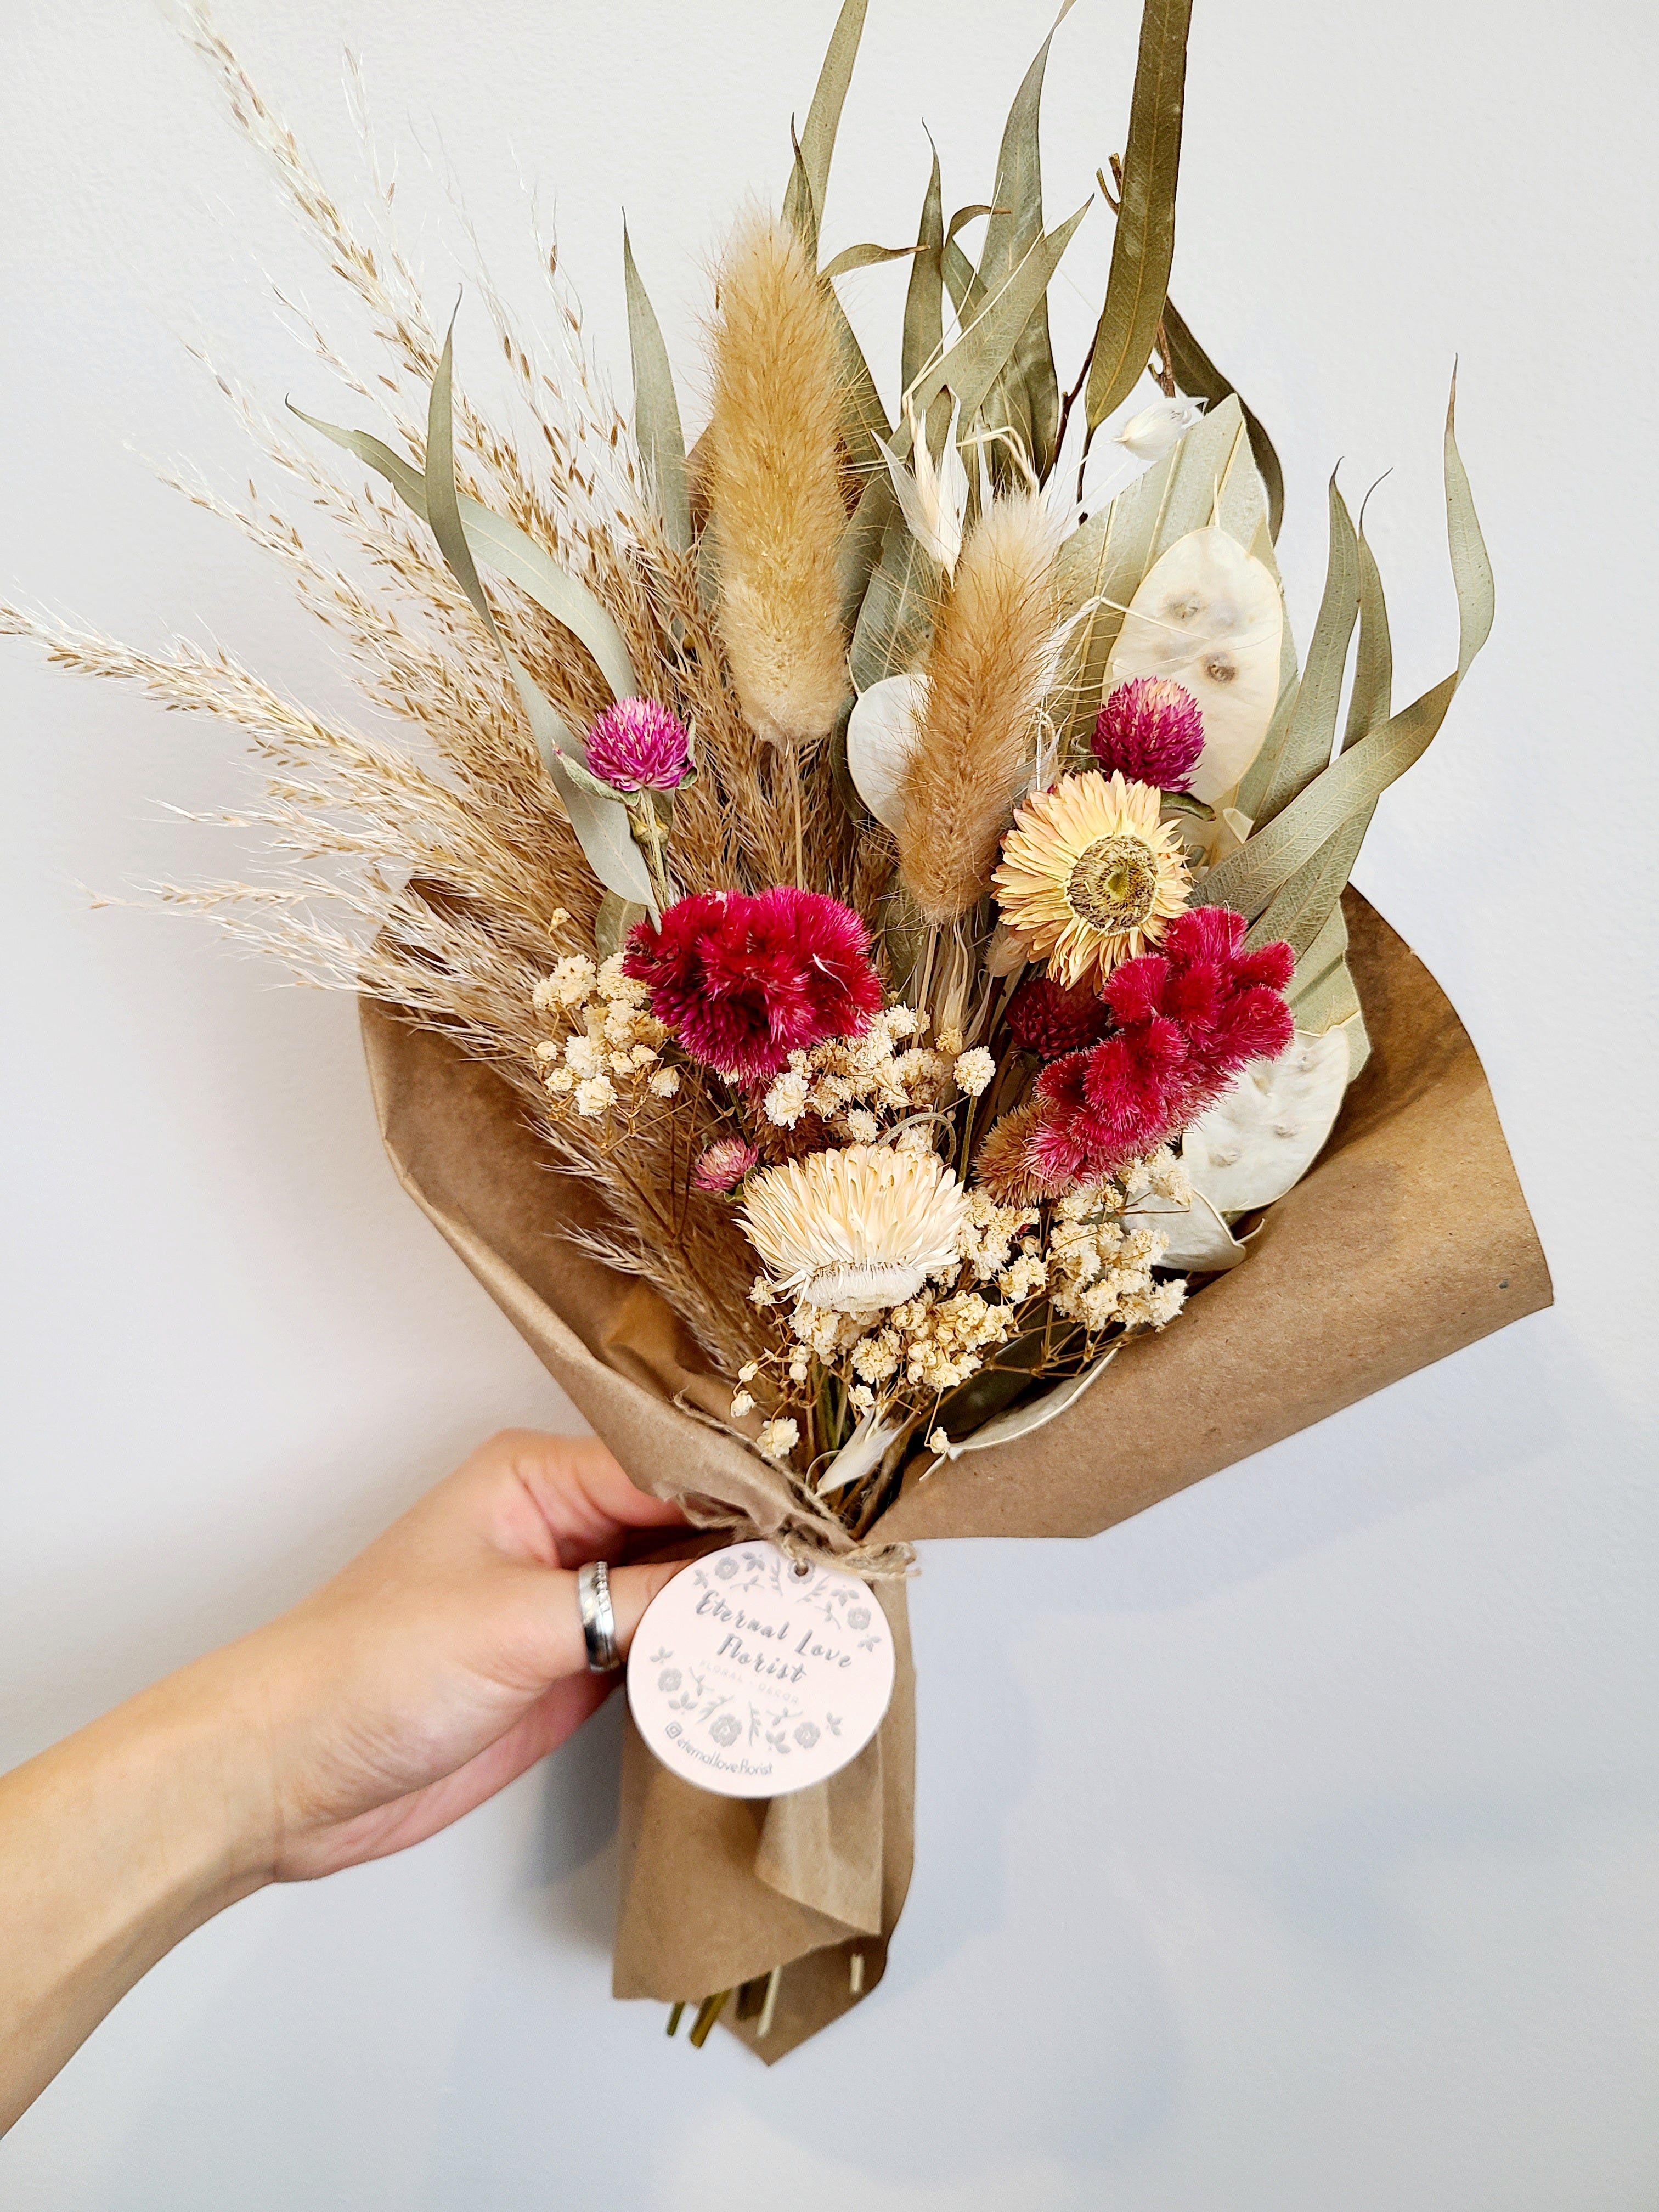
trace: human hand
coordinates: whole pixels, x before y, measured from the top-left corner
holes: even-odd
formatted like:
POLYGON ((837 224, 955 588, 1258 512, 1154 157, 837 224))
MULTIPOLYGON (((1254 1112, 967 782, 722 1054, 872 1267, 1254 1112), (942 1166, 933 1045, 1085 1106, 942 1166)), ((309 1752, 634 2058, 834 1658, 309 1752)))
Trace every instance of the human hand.
POLYGON ((681 1523, 678 1510, 637 1490, 599 1440, 517 1431, 495 1436, 307 1601, 201 1666, 225 1678, 232 1704, 242 1707, 257 1684, 257 1714, 247 1720, 260 1750, 260 1809, 245 1844, 269 1879, 307 1879, 404 1848, 447 1826, 563 1741, 621 1679, 588 1672, 574 1571, 598 1557, 609 1560, 618 1650, 625 1655, 639 1616, 680 1563, 621 1565, 635 1533, 681 1523))

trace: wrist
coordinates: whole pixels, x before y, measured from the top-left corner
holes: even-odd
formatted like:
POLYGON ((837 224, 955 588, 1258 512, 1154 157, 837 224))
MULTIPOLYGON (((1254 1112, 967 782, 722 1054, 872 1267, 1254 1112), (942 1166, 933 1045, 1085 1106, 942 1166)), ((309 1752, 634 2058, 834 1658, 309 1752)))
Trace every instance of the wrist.
POLYGON ((79 1808, 86 1850, 98 1866, 98 1886, 109 1902, 112 1918, 172 1928, 173 1941, 269 1880, 270 1826, 263 1729, 226 1652, 192 1664, 139 1693, 43 1755, 44 1780, 66 1803, 79 1808))
POLYGON ((112 1718, 130 1713, 137 1759, 142 1763, 153 1802, 158 1875, 179 1910, 195 1911, 202 1920, 273 1880, 276 1838, 270 1721, 255 1638, 250 1638, 188 1666, 146 1691, 112 1718))

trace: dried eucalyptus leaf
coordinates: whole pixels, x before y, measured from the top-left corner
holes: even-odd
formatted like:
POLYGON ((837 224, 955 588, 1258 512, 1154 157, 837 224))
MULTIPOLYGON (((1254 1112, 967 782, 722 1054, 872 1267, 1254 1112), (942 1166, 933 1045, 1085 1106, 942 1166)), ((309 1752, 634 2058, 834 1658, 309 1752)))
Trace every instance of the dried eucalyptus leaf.
POLYGON ((1192 0, 1145 0, 1125 157, 1122 191, 1105 299, 1097 328, 1085 399, 1087 422, 1091 434, 1131 393, 1149 362, 1165 301, 1174 246, 1188 35, 1192 0))
MULTIPOLYGON (((795 229, 816 267, 820 229, 834 146, 866 16, 867 0, 846 0, 833 31, 801 137, 795 142, 793 167, 783 204, 784 219, 795 229)), ((842 426, 850 463, 862 474, 880 465, 874 440, 891 434, 867 360, 833 290, 829 295, 843 382, 842 426)))
POLYGON ((959 319, 965 319, 968 304, 973 294, 975 278, 975 267, 956 240, 958 231, 969 222, 991 213, 988 204, 976 204, 957 210, 947 226, 941 260, 945 285, 959 319))
POLYGON ((1243 416, 1255 461, 1267 491, 1269 538, 1276 544, 1282 526, 1285 496, 1282 465, 1264 426, 1200 345, 1171 301, 1166 299, 1164 313, 1164 328, 1170 366, 1180 392, 1204 398, 1214 408, 1231 397, 1237 397, 1243 416))
POLYGON ((656 316, 635 264, 625 222, 623 245, 624 279, 634 384, 635 434, 641 454, 650 471, 670 542, 682 551, 691 547, 692 533, 683 429, 668 354, 656 316))
POLYGON ((871 814, 896 836, 901 834, 904 822, 900 786, 916 742, 919 723, 927 697, 927 677, 913 672, 883 678, 861 694, 853 708, 847 726, 847 764, 854 786, 871 814))
POLYGON ((641 900, 656 911, 648 872, 634 842, 625 810, 614 797, 597 798, 579 784, 571 770, 579 764, 580 750, 546 698, 501 637, 479 579, 463 521, 454 474, 452 391, 453 322, 434 376, 429 400, 424 488, 426 517, 447 563, 501 651, 513 676, 537 746, 590 866, 602 884, 629 899, 641 900))
MULTIPOLYGON (((1010 276, 1043 231, 1039 120, 1042 88, 1052 39, 1074 3, 1066 1, 1014 96, 1000 144, 991 210, 980 263, 967 303, 970 313, 1010 276)), ((1039 479, 1046 478, 1054 462, 1060 393, 1054 361, 1045 289, 1034 305, 981 411, 988 428, 1008 428, 1017 435, 1039 479)), ((993 467, 1011 465, 1000 450, 993 453, 993 467)))
POLYGON ((819 274, 827 281, 837 276, 883 263, 910 257, 918 249, 909 246, 886 247, 872 243, 860 243, 846 248, 821 268, 819 274))
POLYGON ((964 1439, 952 1443, 944 1456, 953 1461, 967 1453, 1013 1442, 1036 1431, 1068 1410, 1103 1373, 1121 1347, 1121 1340, 1114 1344, 1082 1373, 1064 1380, 1007 1413, 993 1418, 964 1439))
MULTIPOLYGON (((1086 200, 1066 222, 1032 242, 1013 272, 971 313, 955 344, 922 380, 913 398, 918 418, 925 415, 939 392, 948 386, 960 404, 963 419, 971 422, 984 404, 1039 301, 1044 298, 1055 269, 1090 204, 1086 200)), ((908 425, 893 441, 902 455, 908 447, 908 425)))
MULTIPOLYGON (((519 526, 467 495, 458 494, 456 503, 465 544, 471 559, 482 560, 519 586, 586 646, 617 698, 635 696, 640 685, 620 630, 592 592, 565 571, 519 526)), ((343 428, 289 405, 297 417, 386 477, 413 513, 430 527, 425 477, 415 467, 371 434, 343 428)))
POLYGON ((930 635, 939 570, 915 540, 897 508, 897 501, 884 468, 883 478, 894 506, 860 608, 849 648, 849 667, 854 686, 861 694, 884 678, 907 671, 921 657, 930 635))
MULTIPOLYGON (((1249 948, 1276 939, 1289 942, 1300 961, 1328 931, 1338 902, 1349 880, 1375 810, 1376 801, 1358 807, 1309 861, 1279 887, 1247 934, 1249 948)), ((1362 536, 1358 544, 1359 567, 1359 641, 1342 750, 1359 740, 1388 720, 1391 706, 1392 658, 1386 607, 1374 558, 1362 536)), ((1340 993, 1329 1004, 1333 1020, 1347 1021, 1353 988, 1344 967, 1340 993)), ((1210 855, 1213 865, 1227 854, 1216 849, 1210 855)), ((1369 1049, 1368 1042, 1354 1067, 1355 1073, 1369 1049)))
POLYGON ((899 515, 897 500, 889 473, 884 470, 866 479, 854 513, 845 526, 836 548, 836 566, 842 632, 850 635, 855 629, 887 532, 899 515))
POLYGON ((1247 950, 1276 940, 1286 941, 1300 960, 1323 932, 1350 877, 1373 811, 1367 807, 1354 814, 1303 868, 1280 888, 1247 933, 1247 950))
POLYGON ((479 558, 524 590, 543 610, 573 632, 589 650, 617 699, 638 695, 638 678, 619 628, 588 587, 570 575, 521 528, 471 500, 463 503, 462 513, 468 542, 479 558))
POLYGON ((919 224, 915 260, 907 290, 902 330, 901 372, 902 387, 907 390, 921 377, 928 363, 943 356, 944 240, 940 166, 936 149, 933 155, 930 179, 919 224))
POLYGON ((1194 1190, 1220 1213, 1236 1214, 1272 1204, 1302 1179, 1329 1136, 1349 1081, 1349 1049, 1343 1030, 1335 1027, 1319 1036, 1298 1030, 1285 1053, 1246 1067, 1231 1091, 1188 1128, 1182 1140, 1182 1158, 1194 1190))
POLYGON ((1392 712, 1392 646, 1385 595, 1374 554, 1363 535, 1363 522, 1357 543, 1359 564, 1359 629, 1349 709, 1342 741, 1344 750, 1369 734, 1373 728, 1387 721, 1392 712))
POLYGON ((1458 665, 1449 676, 1346 750, 1273 821, 1255 831, 1243 848, 1217 866, 1194 890, 1194 902, 1230 906, 1253 920, 1262 913, 1277 892, 1353 817, 1373 805, 1382 792, 1414 762, 1431 742, 1467 671, 1489 635, 1494 612, 1493 576, 1455 437, 1455 378, 1445 428, 1444 459, 1449 547, 1461 621, 1458 665))
POLYGON ((1278 700, 1283 611, 1279 587, 1272 572, 1219 526, 1209 525, 1182 536, 1155 562, 1135 592, 1113 652, 1109 671, 1109 689, 1133 678, 1170 678, 1180 682, 1198 700, 1204 719, 1204 750, 1192 780, 1194 795, 1212 805, 1232 793, 1263 743, 1278 700))
MULTIPOLYGON (((811 218, 813 249, 816 252, 817 225, 822 217, 836 138, 867 12, 867 0, 844 0, 829 44, 797 149, 801 188, 806 192, 811 218)), ((799 229, 801 210, 785 199, 785 218, 799 229)))
POLYGON ((1316 1035, 1340 1029, 1348 1045, 1350 1082, 1359 1073, 1370 1054, 1370 1040, 1346 960, 1348 939, 1345 918, 1340 903, 1334 906, 1312 945, 1300 958, 1287 997, 1297 1029, 1316 1035))
POLYGON ((1358 538, 1334 473, 1328 487, 1329 545, 1327 575, 1319 612, 1309 643, 1306 663, 1272 775, 1251 810, 1257 823, 1268 823, 1328 765, 1334 752, 1337 717, 1349 647, 1359 607, 1360 568, 1358 538))
POLYGON ((606 890, 600 902, 595 921, 595 949, 601 963, 623 950, 633 928, 649 917, 646 906, 628 902, 613 891, 606 890))

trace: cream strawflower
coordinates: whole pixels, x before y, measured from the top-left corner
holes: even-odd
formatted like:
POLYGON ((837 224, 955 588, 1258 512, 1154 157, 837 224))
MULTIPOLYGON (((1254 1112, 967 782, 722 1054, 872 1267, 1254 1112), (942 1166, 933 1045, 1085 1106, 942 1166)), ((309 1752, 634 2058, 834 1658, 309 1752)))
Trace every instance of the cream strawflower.
POLYGON ((969 1198, 952 1171, 933 1154, 854 1145, 842 1150, 819 1152, 750 1178, 741 1219, 781 1289, 808 1305, 855 1315, 895 1305, 914 1297, 933 1273, 953 1271, 969 1198))
POLYGON ((1047 958, 1049 974, 1067 988, 1088 980, 1097 987, 1117 965, 1160 941, 1165 923, 1186 909, 1188 880, 1178 827, 1160 823, 1161 793, 1152 787, 1091 772, 1064 778, 1050 791, 1031 794, 1017 811, 993 881, 1003 919, 1034 960, 1047 958))

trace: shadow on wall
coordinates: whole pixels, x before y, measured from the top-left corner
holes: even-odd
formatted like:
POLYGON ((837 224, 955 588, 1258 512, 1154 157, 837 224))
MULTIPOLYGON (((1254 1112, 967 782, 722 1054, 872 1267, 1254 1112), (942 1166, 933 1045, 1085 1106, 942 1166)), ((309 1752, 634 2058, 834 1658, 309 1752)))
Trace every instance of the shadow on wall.
POLYGON ((535 1921, 551 1941, 610 1956, 617 1910, 617 1848, 626 1691, 620 1684, 605 1704, 543 1767, 529 1881, 537 1894, 535 1921))

